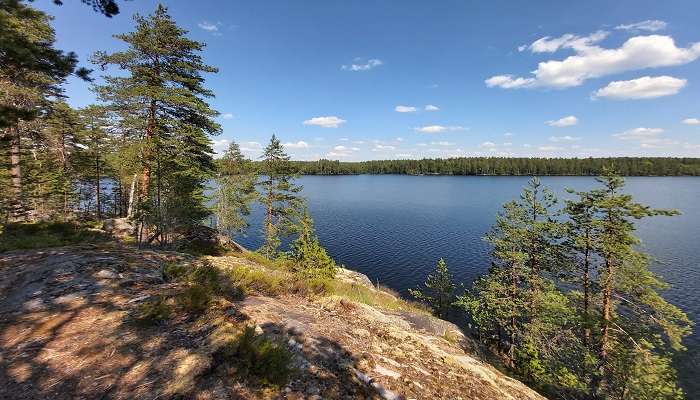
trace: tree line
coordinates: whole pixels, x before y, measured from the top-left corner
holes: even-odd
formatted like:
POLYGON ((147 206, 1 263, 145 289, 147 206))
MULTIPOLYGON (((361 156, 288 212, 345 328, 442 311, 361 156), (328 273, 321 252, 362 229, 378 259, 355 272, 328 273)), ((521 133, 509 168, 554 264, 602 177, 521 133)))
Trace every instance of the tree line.
POLYGON ((395 160, 380 160, 356 162, 345 162, 336 160, 298 161, 294 163, 301 174, 308 175, 394 174, 421 175, 506 175, 543 176, 556 175, 581 176, 598 176, 602 174, 605 167, 614 166, 615 170, 623 176, 700 176, 700 158, 648 157, 575 158, 525 158, 503 157, 459 157, 445 159, 395 160))
POLYGON ((560 204, 554 195, 534 177, 524 189, 520 198, 504 205, 492 229, 485 238, 491 245, 491 266, 487 274, 476 280, 468 290, 459 294, 445 263, 442 259, 423 287, 410 291, 416 298, 431 305, 436 314, 443 317, 456 310, 464 311, 473 328, 472 332, 516 376, 553 397, 567 399, 683 399, 684 394, 677 384, 677 374, 672 365, 672 355, 684 350, 682 339, 691 333, 692 322, 680 309, 666 301, 659 293, 669 285, 649 269, 651 256, 639 250, 640 241, 634 234, 636 221, 653 216, 674 216, 678 211, 657 209, 635 202, 631 196, 623 192, 624 179, 608 170, 598 179, 599 187, 586 192, 570 191, 575 198, 560 204))

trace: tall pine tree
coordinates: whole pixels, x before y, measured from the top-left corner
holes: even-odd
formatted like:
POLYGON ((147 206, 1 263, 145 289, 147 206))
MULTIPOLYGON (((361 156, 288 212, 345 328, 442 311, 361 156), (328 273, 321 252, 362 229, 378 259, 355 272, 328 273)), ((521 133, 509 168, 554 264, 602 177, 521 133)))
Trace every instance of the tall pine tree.
POLYGON ((139 189, 139 221, 147 234, 145 238, 149 242, 157 239, 162 245, 168 241, 168 233, 179 227, 185 227, 198 223, 207 213, 203 193, 205 181, 212 176, 214 168, 211 145, 208 135, 220 133, 220 127, 212 118, 219 114, 211 108, 204 99, 214 96, 212 92, 204 87, 203 73, 214 73, 217 69, 204 64, 199 54, 205 45, 185 37, 187 32, 176 25, 163 5, 159 5, 154 13, 146 17, 135 15, 136 31, 115 36, 129 45, 127 50, 110 54, 99 52, 93 56, 93 61, 103 67, 114 66, 127 72, 126 76, 106 76, 104 85, 96 88, 100 98, 116 109, 128 109, 143 121, 141 152, 142 168, 139 189), (155 174, 156 184, 151 183, 155 174))

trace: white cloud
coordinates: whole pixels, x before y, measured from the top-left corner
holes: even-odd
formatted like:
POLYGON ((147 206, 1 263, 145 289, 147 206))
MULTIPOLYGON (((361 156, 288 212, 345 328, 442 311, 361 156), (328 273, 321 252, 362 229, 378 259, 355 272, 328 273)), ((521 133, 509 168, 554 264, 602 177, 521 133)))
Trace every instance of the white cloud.
POLYGON ((561 148, 556 146, 541 146, 537 148, 539 151, 548 152, 559 150, 561 150, 561 148))
POLYGON ((498 75, 485 80, 486 85, 490 87, 499 87, 507 89, 541 87, 566 88, 580 85, 586 80, 623 72, 649 68, 682 65, 693 61, 700 56, 700 43, 694 43, 687 48, 678 48, 672 37, 660 35, 637 36, 629 39, 619 48, 605 49, 594 44, 599 37, 594 34, 585 38, 564 35, 562 40, 554 42, 554 39, 544 38, 536 48, 542 51, 554 51, 560 48, 572 48, 576 54, 563 59, 540 62, 532 77, 515 77, 511 75, 498 75))
POLYGON ((480 147, 485 148, 492 148, 496 147, 496 144, 492 142, 488 141, 487 141, 480 144, 480 147))
POLYGON ((221 115, 223 117, 221 118, 227 119, 231 119, 235 116, 231 113, 225 113, 221 115))
POLYGON ((440 108, 434 105, 429 105, 431 104, 427 105, 426 104, 425 109, 424 107, 425 111, 439 111, 440 109, 440 108))
POLYGON ((382 65, 384 63, 378 59, 370 59, 363 63, 361 58, 356 58, 354 61, 358 63, 353 63, 349 65, 342 65, 341 68, 342 70, 355 71, 366 71, 382 65))
POLYGON ((648 99, 677 94, 687 83, 687 79, 680 79, 669 76, 660 76, 654 77, 646 76, 637 79, 625 81, 615 81, 610 83, 605 87, 598 90, 593 94, 597 97, 601 97, 619 100, 628 99, 648 99))
POLYGON ((398 153, 394 155, 396 156, 394 157, 401 158, 411 158, 414 156, 410 153, 398 153))
POLYGON ((572 115, 557 119, 559 120, 552 120, 546 121, 546 124, 555 127, 566 127, 575 125, 579 122, 578 121, 577 117, 576 117, 572 115))
POLYGON ((263 148, 262 147, 261 143, 252 141, 248 141, 250 142, 245 142, 241 144, 241 151, 246 152, 255 152, 259 151, 263 148))
POLYGON ((229 139, 216 139, 212 141, 214 151, 216 155, 217 156, 221 156, 228 148, 231 142, 229 139))
POLYGON ((309 144, 307 142, 303 141, 300 141, 296 142, 292 142, 284 143, 283 146, 294 149, 305 149, 309 148, 309 144))
POLYGON ((321 117, 315 117, 310 119, 303 122, 304 125, 312 125, 319 126, 325 128, 338 128, 342 124, 347 121, 335 116, 323 116, 321 117))
POLYGON ((656 138, 663 133, 664 133, 664 129, 660 128, 652 128, 640 127, 638 128, 632 129, 613 135, 615 137, 622 140, 631 140, 648 141, 656 138))
POLYGON ((576 137, 565 135, 567 136, 552 136, 548 139, 553 142, 568 142, 577 141, 581 139, 580 137, 576 137))
POLYGON ((487 79, 485 82, 488 87, 500 87, 506 89, 522 88, 531 87, 535 84, 535 78, 526 78, 518 77, 516 78, 512 75, 498 75, 487 79))
POLYGON ((347 141, 350 139, 346 138, 341 138, 338 140, 343 141, 347 141))
POLYGON ((456 143, 445 141, 436 141, 438 142, 433 142, 429 143, 432 145, 447 146, 452 146, 456 144, 456 143))
POLYGON ((407 106, 399 105, 395 107, 395 111, 401 113, 411 113, 416 111, 417 110, 416 107, 411 106, 407 106))
POLYGON ((660 30, 664 30, 667 26, 666 22, 659 20, 647 20, 639 22, 630 24, 622 24, 615 27, 615 29, 619 30, 636 31, 646 31, 655 32, 660 30))
POLYGON ((514 133, 510 132, 507 132, 502 135, 505 137, 510 137, 514 136, 514 133))
POLYGON ((217 32, 221 23, 212 23, 205 21, 203 21, 197 24, 202 29, 209 32, 217 32))
POLYGON ((414 130, 424 133, 440 133, 448 131, 458 131, 465 130, 465 128, 460 126, 450 126, 434 125, 425 126, 416 128, 414 130))
POLYGON ((373 147, 372 151, 376 152, 385 151, 389 151, 394 150, 397 148, 395 146, 389 145, 375 144, 374 149, 373 147))
POLYGON ((602 31, 598 31, 588 36, 582 37, 572 34, 566 34, 557 38, 553 38, 546 36, 537 40, 530 45, 525 47, 523 46, 519 47, 520 52, 528 49, 534 53, 552 53, 565 48, 573 49, 577 51, 581 51, 604 39, 608 36, 608 32, 602 31))
POLYGON ((700 125, 700 119, 696 118, 687 118, 689 119, 685 119, 682 121, 684 124, 691 125, 700 125))
POLYGON ((354 147, 349 147, 342 145, 338 145, 333 148, 334 149, 325 155, 329 157, 343 158, 352 156, 354 153, 360 150, 360 148, 354 147))

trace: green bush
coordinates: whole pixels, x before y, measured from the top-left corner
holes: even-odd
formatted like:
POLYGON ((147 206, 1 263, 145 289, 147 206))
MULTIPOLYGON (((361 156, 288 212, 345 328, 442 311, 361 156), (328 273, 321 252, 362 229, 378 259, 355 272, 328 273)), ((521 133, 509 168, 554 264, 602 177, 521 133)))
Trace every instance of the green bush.
POLYGON ((192 313, 201 313, 207 309, 211 301, 211 295, 209 290, 205 287, 196 283, 195 285, 188 287, 183 293, 178 296, 178 302, 185 311, 192 313))
POLYGON ((234 340, 223 348, 224 360, 236 367, 237 372, 241 377, 254 378, 258 380, 263 384, 274 385, 281 385, 287 382, 292 372, 292 353, 284 346, 262 335, 257 335, 254 328, 249 326, 234 340))
POLYGON ((164 296, 159 296, 152 300, 144 302, 141 306, 139 311, 138 319, 143 322, 153 324, 167 320, 171 317, 172 312, 171 307, 167 302, 167 298, 164 296))

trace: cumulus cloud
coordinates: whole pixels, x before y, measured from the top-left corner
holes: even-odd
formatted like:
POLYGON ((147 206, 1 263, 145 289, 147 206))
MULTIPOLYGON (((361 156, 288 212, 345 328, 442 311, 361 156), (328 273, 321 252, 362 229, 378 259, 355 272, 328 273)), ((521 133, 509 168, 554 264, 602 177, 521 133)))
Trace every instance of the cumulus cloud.
POLYGON ((416 107, 410 106, 399 105, 395 107, 395 111, 401 113, 411 113, 416 111, 417 110, 416 107))
POLYGON ((445 146, 452 146, 456 144, 456 143, 445 141, 435 141, 437 142, 433 142, 429 143, 432 145, 445 146))
POLYGON ((485 148, 492 148, 496 147, 496 144, 492 142, 488 141, 487 141, 480 144, 480 147, 485 148))
POLYGON ((431 104, 427 105, 426 104, 425 109, 424 107, 425 111, 439 111, 440 109, 440 108, 434 105, 429 105, 431 104))
POLYGON ((401 158, 411 158, 414 156, 410 153, 398 153, 394 155, 396 156, 394 157, 401 158))
POLYGON ((700 119, 696 118, 687 118, 689 119, 685 119, 682 121, 684 124, 691 125, 700 125, 700 119))
POLYGON ((553 142, 568 142, 577 141, 581 139, 580 137, 576 137, 565 135, 567 136, 552 136, 548 139, 553 142))
POLYGON ((229 139, 216 139, 212 141, 214 151, 217 157, 221 156, 228 148, 231 142, 229 139))
POLYGON ((382 65, 384 63, 378 59, 370 59, 365 62, 360 58, 356 58, 354 63, 347 65, 342 65, 341 68, 342 70, 353 71, 367 71, 382 65))
POLYGON ((632 129, 613 135, 615 137, 621 140, 633 141, 637 141, 643 144, 651 145, 652 144, 656 144, 661 142, 660 135, 664 133, 664 129, 660 128, 654 128, 641 127, 632 129))
POLYGON ((351 156, 356 152, 360 150, 359 148, 355 147, 350 147, 343 145, 337 145, 331 151, 326 154, 327 157, 343 158, 351 156))
POLYGON ((624 81, 615 81, 600 89, 594 93, 595 97, 609 98, 618 100, 631 99, 648 99, 677 94, 687 83, 687 79, 681 79, 668 76, 660 76, 654 77, 646 76, 640 78, 624 81))
POLYGON ((575 125, 579 122, 578 121, 577 117, 576 117, 572 115, 557 119, 559 120, 552 120, 546 121, 546 124, 555 127, 566 127, 575 125))
POLYGON ((372 151, 376 152, 385 151, 389 151, 394 150, 397 148, 395 146, 389 145, 375 144, 374 149, 373 147, 372 151))
POLYGON ((309 144, 307 142, 303 141, 300 141, 296 142, 292 142, 284 143, 283 146, 293 149, 305 149, 309 148, 309 144))
POLYGON ((569 34, 563 36, 557 40, 546 37, 539 40, 528 47, 540 52, 553 52, 562 48, 572 48, 575 54, 562 60, 552 60, 540 62, 530 77, 517 77, 513 75, 497 75, 485 80, 487 86, 509 89, 543 87, 562 88, 578 86, 587 80, 623 72, 650 68, 682 65, 696 60, 700 55, 700 43, 694 43, 687 48, 677 47, 672 37, 660 35, 637 36, 630 38, 618 48, 602 48, 594 43, 605 36, 599 33, 584 38, 569 34))
POLYGON ((246 152, 257 152, 261 150, 262 148, 262 144, 258 142, 252 141, 247 142, 241 143, 241 151, 246 152))
POLYGON ((556 146, 541 146, 537 148, 539 149, 537 150, 545 152, 550 152, 554 151, 561 150, 561 148, 556 146))
POLYGON ((424 133, 440 133, 448 131, 458 131, 465 130, 465 128, 460 126, 452 126, 432 125, 415 128, 415 130, 424 133))
POLYGON ((303 122, 304 125, 312 125, 319 126, 325 128, 338 128, 342 124, 347 121, 335 116, 323 116, 321 117, 315 117, 310 119, 303 122))
POLYGON ((225 113, 221 115, 223 117, 221 118, 228 119, 232 119, 234 117, 232 113, 225 113))
POLYGON ((640 22, 629 24, 622 24, 615 27, 615 29, 620 30, 635 31, 633 32, 644 31, 655 32, 660 30, 664 30, 667 26, 666 22, 659 20, 646 20, 640 22))

